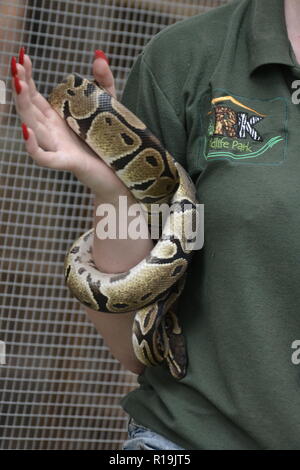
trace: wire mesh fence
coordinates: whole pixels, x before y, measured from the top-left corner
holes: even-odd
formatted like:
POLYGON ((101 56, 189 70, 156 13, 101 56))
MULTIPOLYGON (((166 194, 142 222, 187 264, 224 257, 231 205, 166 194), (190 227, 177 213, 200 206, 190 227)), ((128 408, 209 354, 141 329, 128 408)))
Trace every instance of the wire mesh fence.
POLYGON ((0 86, 0 135, 2 151, 0 169, 1 198, 0 321, 0 449, 119 449, 126 436, 127 418, 119 404, 120 399, 136 385, 136 376, 123 368, 112 356, 101 338, 87 318, 82 306, 69 294, 63 279, 63 262, 66 251, 77 237, 92 226, 93 195, 69 173, 38 167, 25 153, 19 123, 12 99, 9 72, 11 56, 17 54, 20 46, 24 45, 33 62, 34 78, 38 88, 46 97, 54 84, 73 71, 91 78, 91 66, 94 49, 103 49, 109 58, 119 97, 134 59, 153 35, 168 25, 192 15, 198 14, 227 2, 220 0, 70 0, 65 1, 43 0, 12 0, 0 2, 0 86))

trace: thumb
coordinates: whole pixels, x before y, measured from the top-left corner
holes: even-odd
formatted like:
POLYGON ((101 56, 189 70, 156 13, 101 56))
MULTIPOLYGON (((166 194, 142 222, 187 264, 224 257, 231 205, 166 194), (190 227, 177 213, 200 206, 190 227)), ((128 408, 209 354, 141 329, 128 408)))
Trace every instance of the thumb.
POLYGON ((115 84, 113 75, 109 66, 108 60, 104 52, 100 50, 96 50, 93 63, 93 74, 96 81, 111 94, 116 98, 115 84))

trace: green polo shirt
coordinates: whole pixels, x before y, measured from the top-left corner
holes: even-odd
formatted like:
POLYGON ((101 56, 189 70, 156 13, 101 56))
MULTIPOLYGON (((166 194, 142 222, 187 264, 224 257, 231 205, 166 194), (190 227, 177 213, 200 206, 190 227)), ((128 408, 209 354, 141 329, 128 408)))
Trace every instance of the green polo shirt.
POLYGON ((300 71, 288 40, 284 17, 283 0, 235 0, 229 4, 179 22, 165 29, 153 38, 138 57, 127 82, 122 101, 142 119, 178 161, 183 164, 195 182, 199 201, 204 204, 204 247, 195 252, 184 291, 180 300, 178 313, 186 339, 189 362, 187 374, 180 382, 173 379, 164 365, 148 368, 138 377, 139 387, 122 399, 121 406, 138 422, 186 449, 300 449, 300 366, 292 360, 293 342, 300 339, 300 107, 292 103, 292 82, 300 77, 300 71))

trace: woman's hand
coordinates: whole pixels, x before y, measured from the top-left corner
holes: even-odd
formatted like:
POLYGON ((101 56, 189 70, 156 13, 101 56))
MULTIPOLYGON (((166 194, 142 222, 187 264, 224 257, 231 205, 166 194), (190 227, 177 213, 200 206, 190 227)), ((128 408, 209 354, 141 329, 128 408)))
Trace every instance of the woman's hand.
MULTIPOLYGON (((127 188, 115 174, 69 127, 66 123, 50 105, 46 99, 37 91, 32 75, 32 64, 29 56, 21 50, 18 64, 15 58, 12 59, 12 88, 16 109, 23 123, 23 133, 25 140, 26 150, 36 163, 41 166, 61 170, 71 171, 84 184, 104 202, 112 202, 118 194, 128 194, 127 188)), ((102 57, 96 57, 93 63, 93 73, 96 81, 114 96, 116 96, 113 76, 109 66, 102 53, 102 57)))

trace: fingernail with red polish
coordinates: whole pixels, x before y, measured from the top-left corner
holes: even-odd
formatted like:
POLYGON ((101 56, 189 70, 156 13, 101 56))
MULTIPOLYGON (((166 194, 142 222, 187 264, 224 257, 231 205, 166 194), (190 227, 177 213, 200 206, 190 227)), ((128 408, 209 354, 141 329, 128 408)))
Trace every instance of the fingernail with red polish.
POLYGON ((95 50, 94 57, 95 59, 100 58, 104 59, 109 65, 109 61, 107 57, 103 51, 101 50, 95 50))
POLYGON ((15 76, 17 73, 16 58, 14 55, 11 60, 11 72, 12 76, 15 76))
POLYGON ((20 48, 19 55, 19 62, 22 66, 24 64, 24 60, 25 48, 23 46, 20 48))
POLYGON ((14 76, 14 81, 15 89, 17 93, 17 94, 21 94, 20 93, 22 89, 19 79, 17 75, 14 76))
POLYGON ((28 140, 29 136, 28 128, 27 127, 25 123, 22 123, 22 129, 24 140, 28 140))

